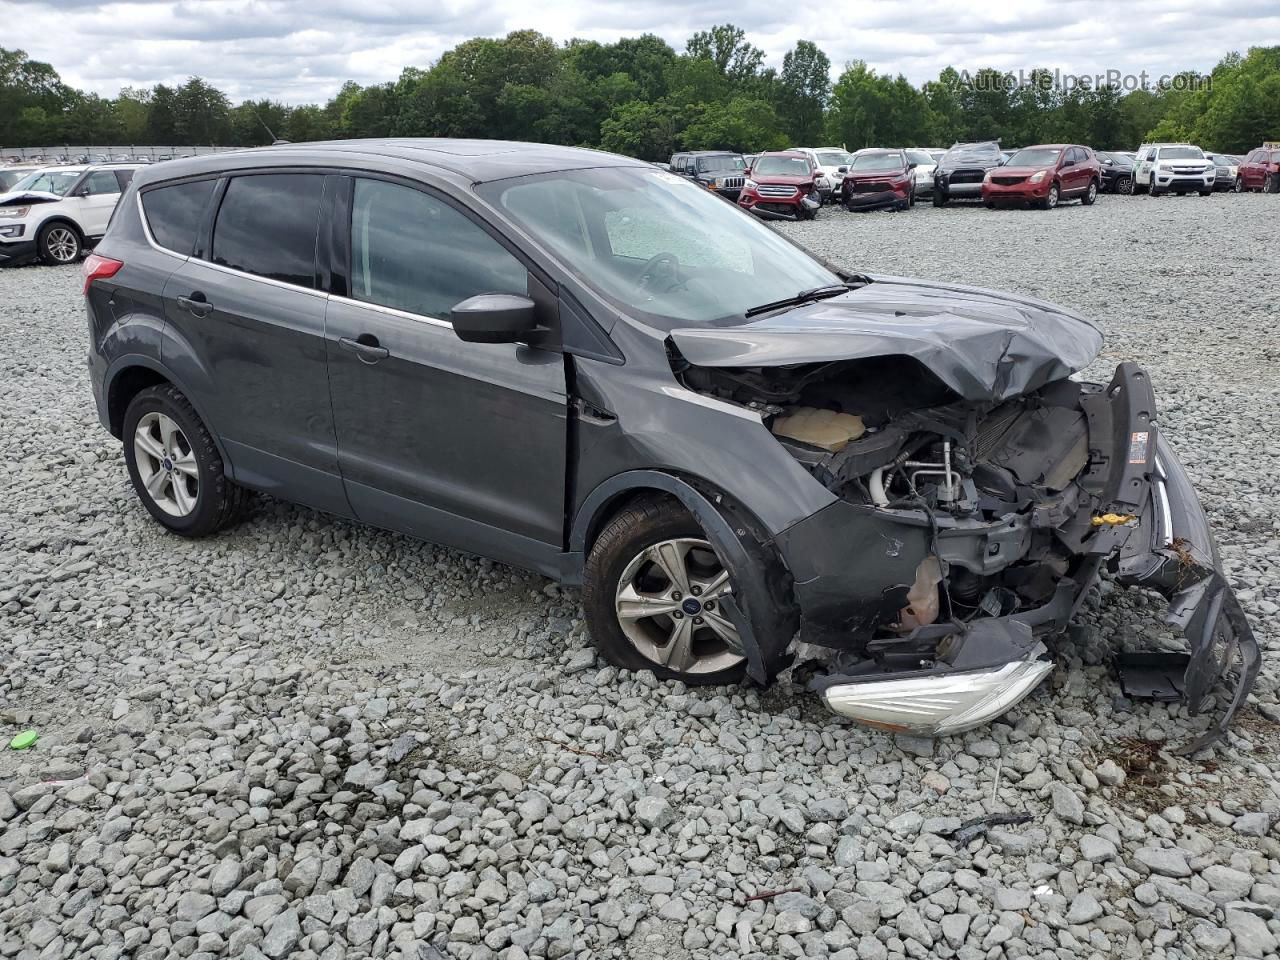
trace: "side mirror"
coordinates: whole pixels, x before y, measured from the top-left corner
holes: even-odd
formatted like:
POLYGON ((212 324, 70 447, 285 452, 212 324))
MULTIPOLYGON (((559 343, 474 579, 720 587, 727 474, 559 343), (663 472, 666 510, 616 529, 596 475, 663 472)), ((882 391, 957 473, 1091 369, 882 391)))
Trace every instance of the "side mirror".
POLYGON ((914 162, 909 162, 907 168, 909 171, 917 168, 918 164, 914 162))
POLYGON ((75 196, 79 198, 87 198, 90 194, 90 189, 86 186, 80 188, 75 191, 75 196))
POLYGON ((467 299, 455 305, 450 312, 450 320, 459 339, 467 342, 488 343, 508 343, 520 341, 537 329, 534 303, 529 297, 509 294, 481 294, 467 299))
POLYGON ((842 174, 847 173, 849 169, 848 165, 840 165, 836 171, 842 174))

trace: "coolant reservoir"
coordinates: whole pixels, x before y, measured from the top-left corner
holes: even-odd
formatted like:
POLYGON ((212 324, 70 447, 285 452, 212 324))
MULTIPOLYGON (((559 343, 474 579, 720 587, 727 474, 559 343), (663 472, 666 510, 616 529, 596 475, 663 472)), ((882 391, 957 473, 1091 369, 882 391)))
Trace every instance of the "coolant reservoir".
POLYGON ((907 594, 908 603, 901 611, 897 629, 905 633, 917 627, 935 623, 939 610, 939 584, 942 578, 941 566, 937 557, 929 555, 917 567, 915 580, 907 594))
POLYGON ((773 421, 771 429, 775 435, 798 441, 832 452, 838 452, 850 442, 859 438, 865 433, 865 427, 860 417, 830 410, 808 407, 791 408, 785 416, 779 416, 773 421))

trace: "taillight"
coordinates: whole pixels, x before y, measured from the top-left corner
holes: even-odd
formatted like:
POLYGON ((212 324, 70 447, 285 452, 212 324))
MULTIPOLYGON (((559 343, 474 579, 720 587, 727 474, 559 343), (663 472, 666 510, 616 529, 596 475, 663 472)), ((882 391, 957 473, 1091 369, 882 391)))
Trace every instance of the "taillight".
POLYGON ((123 262, 96 254, 90 254, 83 263, 82 272, 84 279, 83 294, 87 295, 90 284, 95 280, 109 278, 113 276, 124 266, 123 262))

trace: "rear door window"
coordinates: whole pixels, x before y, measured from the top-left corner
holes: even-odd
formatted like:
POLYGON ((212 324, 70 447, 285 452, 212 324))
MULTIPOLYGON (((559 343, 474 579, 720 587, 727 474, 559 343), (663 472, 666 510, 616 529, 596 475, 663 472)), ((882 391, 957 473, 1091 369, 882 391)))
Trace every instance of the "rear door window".
POLYGON ((314 287, 317 226, 325 178, 318 174, 256 174, 235 177, 229 183, 218 213, 213 235, 211 259, 214 263, 251 274, 305 287, 314 287))
POLYGON ((215 188, 215 180, 210 179, 176 184, 149 190, 142 194, 142 202, 148 225, 158 245, 185 256, 192 254, 207 204, 215 188))
POLYGON ((128 187, 131 182, 135 172, 133 169, 116 169, 114 173, 120 188, 121 192, 128 187))
POLYGON ((479 225, 439 198, 407 186, 359 177, 355 182, 352 218, 352 296, 356 299, 425 316, 447 319, 454 305, 472 296, 485 293, 527 294, 528 274, 521 262, 479 225))

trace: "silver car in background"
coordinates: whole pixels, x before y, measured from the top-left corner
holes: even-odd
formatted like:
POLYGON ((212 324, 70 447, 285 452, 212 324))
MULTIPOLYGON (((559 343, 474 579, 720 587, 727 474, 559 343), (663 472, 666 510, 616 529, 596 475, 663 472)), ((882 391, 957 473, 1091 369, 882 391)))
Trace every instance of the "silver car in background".
POLYGON ((904 149, 909 162, 916 164, 914 171, 914 190, 917 198, 931 196, 933 189, 934 174, 937 166, 937 160, 932 152, 925 148, 909 147, 904 149))
POLYGON ((805 154, 819 169, 823 178, 818 182, 819 192, 824 202, 839 202, 845 173, 852 159, 852 155, 841 147, 793 148, 789 151, 805 154))

